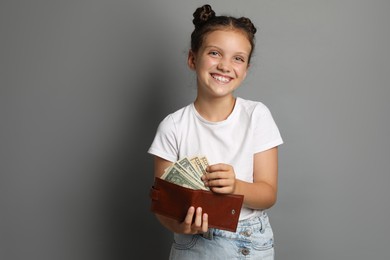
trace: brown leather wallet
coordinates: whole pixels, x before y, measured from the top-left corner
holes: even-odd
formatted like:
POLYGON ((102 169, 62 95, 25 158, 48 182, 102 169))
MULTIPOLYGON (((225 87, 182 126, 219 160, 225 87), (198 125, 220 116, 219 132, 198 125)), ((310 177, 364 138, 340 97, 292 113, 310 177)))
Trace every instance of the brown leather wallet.
POLYGON ((194 190, 180 186, 157 177, 155 177, 154 184, 150 190, 151 206, 151 212, 175 219, 179 221, 183 221, 190 206, 198 207, 202 207, 203 211, 208 214, 208 226, 211 228, 216 228, 235 232, 236 230, 244 196, 242 195, 219 194, 204 190, 194 190))

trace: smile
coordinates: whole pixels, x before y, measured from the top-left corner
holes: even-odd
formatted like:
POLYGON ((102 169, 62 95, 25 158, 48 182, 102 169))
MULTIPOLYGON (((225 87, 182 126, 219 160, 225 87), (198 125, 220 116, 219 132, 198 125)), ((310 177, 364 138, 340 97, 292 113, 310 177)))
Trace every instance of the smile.
POLYGON ((227 83, 231 81, 231 78, 229 77, 227 77, 215 74, 211 74, 212 77, 218 81, 223 83, 227 83))

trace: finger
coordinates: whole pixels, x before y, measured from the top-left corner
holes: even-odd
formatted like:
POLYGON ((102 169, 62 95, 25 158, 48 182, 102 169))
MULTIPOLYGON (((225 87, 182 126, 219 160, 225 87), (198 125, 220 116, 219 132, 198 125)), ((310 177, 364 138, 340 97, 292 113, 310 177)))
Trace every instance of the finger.
POLYGON ((208 214, 206 213, 204 213, 202 217, 202 232, 204 233, 208 231, 208 214))
POLYGON ((194 223, 195 227, 199 228, 200 227, 202 226, 202 208, 200 207, 199 206, 196 210, 196 214, 194 223))
POLYGON ((213 192, 223 194, 228 194, 232 193, 233 189, 231 186, 226 186, 222 187, 218 186, 214 186, 210 188, 213 192))
POLYGON ((202 176, 202 180, 207 182, 208 181, 218 179, 226 178, 226 172, 218 171, 213 172, 207 173, 202 176))
POLYGON ((193 218, 195 210, 196 209, 192 206, 188 209, 187 214, 183 222, 187 225, 190 226, 192 223, 193 218))
POLYGON ((211 179, 207 181, 208 186, 214 186, 219 187, 232 186, 234 182, 234 180, 233 179, 223 178, 217 178, 215 179, 211 179))
POLYGON ((209 173, 217 171, 226 171, 230 169, 230 165, 221 163, 216 164, 210 165, 206 168, 207 173, 208 172, 209 173))

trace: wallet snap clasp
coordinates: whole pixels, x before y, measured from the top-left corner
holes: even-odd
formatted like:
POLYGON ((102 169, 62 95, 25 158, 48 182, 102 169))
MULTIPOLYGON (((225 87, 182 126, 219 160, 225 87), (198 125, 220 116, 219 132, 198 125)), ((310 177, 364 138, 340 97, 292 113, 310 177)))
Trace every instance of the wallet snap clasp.
POLYGON ((150 191, 150 197, 152 200, 157 201, 159 197, 159 191, 153 187, 152 187, 150 191))

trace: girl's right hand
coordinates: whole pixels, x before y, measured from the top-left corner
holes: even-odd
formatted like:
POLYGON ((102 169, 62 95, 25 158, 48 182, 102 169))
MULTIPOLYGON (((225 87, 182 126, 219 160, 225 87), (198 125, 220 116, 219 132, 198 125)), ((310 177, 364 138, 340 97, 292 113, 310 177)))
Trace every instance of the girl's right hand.
POLYGON ((183 222, 180 224, 182 233, 187 234, 195 234, 204 233, 208 231, 208 217, 207 213, 202 213, 202 208, 200 207, 196 208, 195 212, 195 207, 191 206, 188 210, 185 218, 183 222), (195 214, 195 218, 194 220, 194 216, 195 214))

